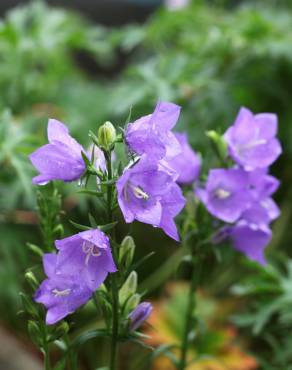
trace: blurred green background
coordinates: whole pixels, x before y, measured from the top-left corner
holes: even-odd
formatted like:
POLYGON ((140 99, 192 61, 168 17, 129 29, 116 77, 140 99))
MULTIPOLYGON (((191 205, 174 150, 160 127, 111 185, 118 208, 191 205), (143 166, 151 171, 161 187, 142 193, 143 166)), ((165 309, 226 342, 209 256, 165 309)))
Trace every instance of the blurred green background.
MULTIPOLYGON (((88 130, 97 131, 98 126, 109 119, 117 126, 122 126, 131 108, 133 119, 151 112, 158 98, 175 102, 183 107, 178 129, 188 132, 190 141, 194 148, 202 154, 205 170, 212 166, 211 153, 205 133, 209 128, 223 132, 233 121, 240 106, 245 105, 255 112, 276 112, 279 118, 279 134, 285 151, 271 172, 281 180, 281 187, 276 196, 283 213, 274 226, 274 238, 268 250, 270 265, 264 270, 234 253, 230 248, 223 249, 223 260, 205 279, 204 290, 219 302, 227 297, 237 303, 231 313, 227 315, 226 322, 236 326, 243 340, 249 344, 249 351, 257 359, 258 367, 267 370, 292 370, 291 330, 292 326, 292 235, 290 225, 292 221, 292 124, 292 1, 253 1, 190 1, 183 7, 176 6, 152 1, 116 1, 99 3, 92 1, 81 2, 55 0, 53 6, 41 1, 26 2, 9 9, 3 5, 0 26, 0 256, 0 324, 6 334, 27 342, 26 321, 20 313, 21 307, 19 291, 26 289, 23 276, 26 269, 38 262, 25 243, 44 243, 38 226, 36 188, 30 183, 34 172, 27 155, 46 141, 46 127, 48 118, 53 117, 67 123, 73 135, 86 147, 89 143, 88 130)), ((174 274, 175 266, 171 263, 160 266, 164 260, 177 252, 177 247, 160 232, 147 226, 134 225, 134 234, 137 240, 139 258, 155 249, 156 256, 139 271, 140 280, 153 299, 164 297, 163 278, 174 274)), ((76 231, 68 222, 69 218, 86 224, 88 211, 97 212, 99 208, 75 193, 78 184, 64 186, 60 184, 59 188, 64 197, 61 216, 67 235, 76 231)), ((88 346, 80 369, 92 369, 100 365, 88 346)), ((176 277, 188 279, 188 267, 176 271, 176 277)), ((238 370, 231 365, 225 369, 238 370)))

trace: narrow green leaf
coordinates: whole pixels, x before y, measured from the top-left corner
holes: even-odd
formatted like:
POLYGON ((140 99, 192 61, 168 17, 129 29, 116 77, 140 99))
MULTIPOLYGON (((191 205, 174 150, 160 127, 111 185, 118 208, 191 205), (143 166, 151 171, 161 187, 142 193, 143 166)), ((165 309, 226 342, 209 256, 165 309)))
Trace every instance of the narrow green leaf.
POLYGON ((71 220, 69 220, 70 224, 71 224, 76 228, 80 230, 86 231, 87 230, 91 230, 92 228, 88 226, 79 224, 71 220))
POLYGON ((103 225, 98 225, 98 227, 101 231, 105 232, 110 230, 114 228, 118 223, 118 221, 116 221, 111 223, 103 225))
POLYGON ((84 189, 80 190, 76 192, 80 194, 85 194, 98 197, 103 197, 103 193, 101 192, 95 191, 84 189))
POLYGON ((96 221, 94 217, 90 212, 88 215, 88 217, 92 228, 97 228, 98 226, 96 221))

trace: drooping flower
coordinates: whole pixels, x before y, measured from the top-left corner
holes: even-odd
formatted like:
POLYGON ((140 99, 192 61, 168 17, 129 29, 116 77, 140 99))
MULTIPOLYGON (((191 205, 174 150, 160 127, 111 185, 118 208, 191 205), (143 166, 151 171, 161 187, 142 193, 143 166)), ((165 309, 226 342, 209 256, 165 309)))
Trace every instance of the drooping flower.
POLYGON ((227 142, 230 156, 234 159, 235 162, 249 171, 259 168, 266 168, 274 162, 282 152, 281 146, 277 138, 275 137, 277 133, 277 117, 275 114, 267 113, 263 113, 254 115, 251 111, 246 108, 241 108, 234 124, 225 133, 224 137, 227 142))
POLYGON ((264 224, 259 225, 254 223, 249 222, 245 219, 241 219, 236 225, 230 227, 229 235, 232 241, 234 248, 243 253, 250 259, 256 261, 262 265, 266 263, 264 255, 264 250, 271 240, 272 236, 272 232, 268 226, 264 224))
POLYGON ((129 314, 130 324, 130 329, 131 331, 135 331, 137 329, 147 320, 151 313, 153 309, 151 303, 147 302, 142 302, 129 314))
POLYGON ((32 179, 34 184, 43 185, 53 180, 61 180, 67 182, 73 181, 79 179, 85 171, 85 164, 81 154, 81 152, 85 152, 82 146, 74 139, 70 135, 66 126, 57 120, 50 119, 48 123, 48 137, 49 143, 41 147, 30 155, 30 159, 35 168, 41 173, 32 179))
POLYGON ((176 178, 156 161, 154 161, 143 155, 138 163, 127 169, 124 172, 117 182, 118 202, 126 222, 130 223, 136 220, 164 229, 165 233, 174 239, 179 240, 176 226, 173 218, 181 211, 185 204, 185 200, 179 187, 175 182, 176 178))
POLYGON ((248 173, 250 186, 250 191, 255 201, 256 200, 260 200, 265 199, 269 197, 276 192, 280 184, 279 180, 272 176, 268 174, 268 169, 266 168, 264 169, 263 169, 252 171, 248 173))
POLYGON ((73 272, 78 275, 91 290, 94 291, 101 285, 106 278, 109 272, 115 272, 116 268, 111 251, 108 237, 103 232, 98 229, 85 231, 63 239, 55 241, 55 245, 59 251, 57 261, 56 272, 62 275, 69 275, 73 272))
POLYGON ((42 303, 48 309, 46 317, 46 322, 49 326, 61 320, 69 314, 73 313, 76 309, 87 302, 92 297, 92 290, 90 290, 84 281, 79 275, 74 273, 74 269, 72 269, 70 275, 61 275, 56 273, 57 255, 55 254, 45 254, 43 257, 43 263, 45 272, 48 278, 42 282, 34 296, 34 300, 39 303, 42 303))
POLYGON ((179 154, 181 150, 180 145, 174 134, 170 131, 175 125, 178 119, 180 112, 180 107, 175 104, 167 102, 158 102, 154 111, 152 114, 142 117, 134 122, 129 124, 126 130, 125 137, 130 150, 140 156, 144 154, 161 160, 163 157, 170 158, 174 157, 179 154))
POLYGON ((271 197, 278 188, 280 183, 276 178, 272 176, 267 173, 267 168, 262 170, 256 170, 249 173, 249 180, 250 184, 249 186, 253 201, 250 209, 246 211, 249 215, 254 214, 253 222, 258 224, 264 222, 267 224, 279 217, 280 213, 280 209, 275 202, 271 197))
POLYGON ((178 177, 177 182, 181 184, 190 184, 197 180, 199 176, 201 165, 201 161, 199 156, 195 153, 191 147, 188 142, 188 138, 186 133, 174 133, 181 146, 181 153, 176 156, 168 161, 169 166, 173 169, 178 173, 178 177))
POLYGON ((232 169, 214 169, 210 171, 205 188, 206 189, 197 189, 196 194, 212 215, 226 222, 234 222, 238 220, 243 212, 248 208, 252 199, 248 190, 249 188, 249 180, 248 173, 243 170, 231 168, 232 169))

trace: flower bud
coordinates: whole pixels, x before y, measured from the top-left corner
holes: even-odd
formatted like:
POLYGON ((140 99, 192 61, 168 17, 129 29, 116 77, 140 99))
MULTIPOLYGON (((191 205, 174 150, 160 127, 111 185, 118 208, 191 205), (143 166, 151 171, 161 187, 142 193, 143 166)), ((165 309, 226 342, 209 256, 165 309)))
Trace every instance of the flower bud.
POLYGON ((62 337, 66 334, 67 334, 70 328, 69 329, 69 324, 66 322, 64 321, 59 324, 59 325, 55 327, 52 334, 51 335, 50 341, 53 341, 58 339, 62 337))
POLYGON ((141 295, 137 293, 133 295, 128 299, 128 300, 125 306, 125 312, 130 312, 134 310, 140 302, 141 296, 141 295))
POLYGON ((41 330, 40 330, 39 326, 36 321, 30 320, 28 322, 28 332, 32 340, 36 345, 40 345, 42 336, 41 330))
POLYGON ((119 300, 121 305, 123 305, 128 298, 135 293, 136 293, 138 281, 138 277, 136 272, 134 271, 132 271, 123 285, 120 290, 119 295, 119 300))
POLYGON ((99 126, 98 135, 98 143, 100 147, 106 150, 110 150, 113 146, 115 142, 116 138, 116 132, 115 128, 111 122, 107 121, 100 127, 99 126))
POLYGON ((39 285, 39 283, 36 278, 32 271, 29 271, 25 273, 25 278, 26 280, 29 284, 33 290, 37 289, 37 288, 39 285))
POLYGON ((150 315, 153 309, 151 303, 147 302, 142 302, 131 312, 129 316, 130 322, 130 330, 133 331, 140 327, 147 319, 150 315))
POLYGON ((224 138, 214 130, 211 130, 206 132, 207 137, 209 138, 217 154, 220 159, 225 159, 227 155, 227 144, 224 138))
POLYGON ((34 317, 38 317, 39 315, 39 313, 37 307, 34 302, 33 302, 29 296, 21 292, 20 295, 22 302, 22 303, 24 310, 32 316, 34 317))
POLYGON ((134 239, 130 236, 126 236, 123 240, 121 244, 121 246, 119 250, 119 262, 120 266, 122 266, 126 269, 130 266, 133 260, 135 249, 135 244, 134 239))

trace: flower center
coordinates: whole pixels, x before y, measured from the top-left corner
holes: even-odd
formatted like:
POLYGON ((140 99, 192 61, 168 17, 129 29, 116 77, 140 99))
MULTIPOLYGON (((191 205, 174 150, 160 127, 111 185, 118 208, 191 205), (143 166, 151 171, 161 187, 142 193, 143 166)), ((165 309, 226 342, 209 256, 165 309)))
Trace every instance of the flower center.
POLYGON ((222 188, 220 188, 215 191, 215 195, 218 199, 223 200, 228 198, 231 194, 231 192, 226 190, 222 188))
POLYGON ((132 189, 134 194, 136 198, 140 199, 147 200, 149 199, 149 195, 145 192, 144 191, 141 187, 137 186, 132 186, 132 189))
POLYGON ((52 292, 55 296, 56 297, 60 297, 69 295, 71 291, 71 289, 59 290, 56 288, 52 290, 52 292))
POLYGON ((86 254, 85 261, 85 265, 87 266, 89 262, 91 256, 92 257, 97 257, 101 254, 97 246, 94 244, 87 241, 84 241, 82 245, 82 251, 86 254))
POLYGON ((267 143, 267 140, 263 139, 256 139, 246 144, 240 145, 237 149, 238 154, 242 154, 245 150, 249 150, 255 148, 256 146, 263 145, 267 143))

